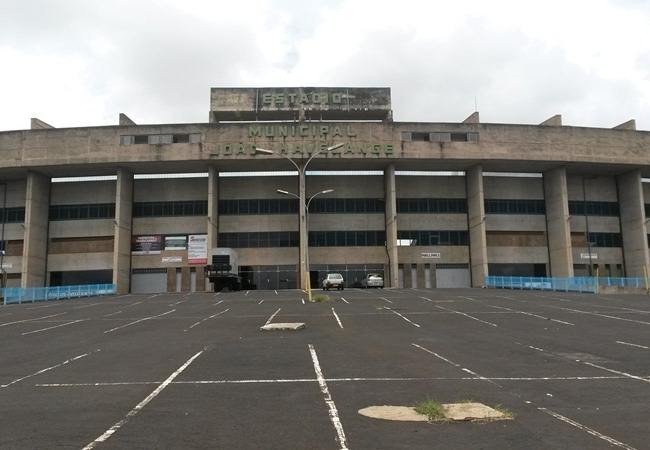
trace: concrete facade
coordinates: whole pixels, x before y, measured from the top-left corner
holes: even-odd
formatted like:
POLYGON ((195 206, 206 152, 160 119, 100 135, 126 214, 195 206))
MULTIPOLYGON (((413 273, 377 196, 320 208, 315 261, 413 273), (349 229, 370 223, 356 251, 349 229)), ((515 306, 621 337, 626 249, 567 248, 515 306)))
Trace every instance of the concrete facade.
POLYGON ((235 248, 240 265, 268 280, 273 272, 282 288, 298 280, 300 245, 308 252, 311 271, 344 270, 353 281, 364 272, 384 272, 386 286, 435 286, 443 271, 471 271, 471 286, 482 286, 488 274, 537 274, 569 276, 597 271, 602 275, 644 276, 649 264, 645 205, 650 203, 650 185, 641 181, 650 175, 650 133, 628 126, 606 129, 563 126, 559 114, 539 125, 484 124, 477 113, 460 123, 416 123, 391 121, 390 91, 383 88, 359 89, 359 105, 332 103, 345 88, 298 88, 310 103, 321 93, 318 104, 277 103, 289 98, 293 88, 255 90, 213 90, 210 123, 137 125, 122 114, 118 126, 57 129, 37 120, 32 130, 0 132, 0 182, 7 182, 7 210, 12 219, 5 224, 5 264, 9 285, 44 286, 78 274, 99 279, 110 271, 120 293, 128 293, 131 277, 141 272, 165 280, 165 289, 185 291, 203 289, 203 265, 190 261, 188 248, 163 248, 148 254, 133 253, 132 238, 142 236, 171 236, 207 235, 209 251, 220 246, 219 236, 247 233, 253 240, 269 233, 296 233, 299 243, 288 246, 235 248), (303 188, 307 196, 330 188, 334 191, 318 198, 334 208, 310 213, 301 231, 297 211, 220 212, 226 201, 284 202, 290 199, 276 191, 300 192, 299 176, 282 172, 292 168, 285 156, 303 163, 316 152, 341 141, 342 149, 318 154, 310 164, 303 188), (117 180, 50 183, 51 177, 117 174, 117 180), (381 233, 373 245, 341 244, 347 233, 381 233), (114 215, 76 217, 83 205, 113 207, 114 215), (152 212, 146 209, 184 203, 197 209, 190 213, 152 212), (133 174, 167 174, 179 172, 198 173, 195 178, 133 178, 133 174), (352 200, 373 205, 372 210, 348 210, 344 202, 352 200), (315 232, 337 241, 306 246, 315 232), (255 117, 256 122, 221 122, 245 117, 255 117), (257 154, 255 147, 273 150, 272 154, 257 154), (512 176, 511 172, 526 172, 528 177, 512 176), (78 211, 66 217, 64 210, 78 211))

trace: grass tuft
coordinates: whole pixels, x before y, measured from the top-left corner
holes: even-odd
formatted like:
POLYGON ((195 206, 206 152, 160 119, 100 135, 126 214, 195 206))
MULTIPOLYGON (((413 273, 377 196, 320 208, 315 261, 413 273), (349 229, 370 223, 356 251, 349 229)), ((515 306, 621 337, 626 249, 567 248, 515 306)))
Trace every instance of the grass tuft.
POLYGON ((446 419, 443 407, 440 403, 430 399, 417 404, 414 408, 417 413, 424 415, 431 421, 443 421, 446 419))
POLYGON ((493 408, 503 414, 505 418, 512 419, 514 419, 514 413, 509 410, 502 405, 498 404, 493 407, 493 408))
POLYGON ((318 303, 325 302, 329 302, 333 300, 327 295, 325 294, 317 294, 312 297, 313 302, 320 302, 318 303))

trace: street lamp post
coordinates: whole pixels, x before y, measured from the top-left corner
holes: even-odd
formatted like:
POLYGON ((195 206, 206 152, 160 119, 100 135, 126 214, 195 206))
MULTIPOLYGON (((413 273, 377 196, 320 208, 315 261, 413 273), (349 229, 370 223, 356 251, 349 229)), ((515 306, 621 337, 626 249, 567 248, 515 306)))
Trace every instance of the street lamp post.
MULTIPOLYGON (((334 189, 325 189, 327 190, 320 191, 310 196, 306 203, 302 203, 306 220, 305 232, 307 239, 305 250, 305 276, 306 280, 305 282, 309 300, 310 302, 312 301, 311 292, 311 283, 309 279, 310 275, 310 262, 308 248, 308 224, 309 206, 312 200, 319 195, 326 194, 334 192, 334 189)), ((276 192, 296 198, 299 202, 299 208, 301 204, 300 201, 300 196, 282 189, 277 189, 276 192)))
POLYGON ((4 257, 6 253, 7 247, 5 240, 5 226, 7 215, 6 209, 7 197, 7 183, 0 183, 3 187, 3 194, 2 217, 2 221, 0 235, 0 243, 2 243, 2 248, 0 251, 0 287, 2 288, 6 287, 6 271, 4 265, 4 257))
MULTIPOLYGON (((255 152, 270 155, 279 155, 290 161, 297 168, 299 179, 299 201, 301 205, 306 205, 306 193, 305 189, 306 181, 305 179, 306 169, 309 164, 318 154, 330 152, 344 146, 344 143, 339 143, 328 147, 322 148, 312 154, 304 163, 302 158, 297 162, 293 159, 282 153, 267 149, 256 147, 255 152)), ((299 213, 299 234, 300 238, 299 247, 299 262, 300 288, 305 291, 308 287, 307 271, 307 240, 305 208, 300 208, 299 213)))

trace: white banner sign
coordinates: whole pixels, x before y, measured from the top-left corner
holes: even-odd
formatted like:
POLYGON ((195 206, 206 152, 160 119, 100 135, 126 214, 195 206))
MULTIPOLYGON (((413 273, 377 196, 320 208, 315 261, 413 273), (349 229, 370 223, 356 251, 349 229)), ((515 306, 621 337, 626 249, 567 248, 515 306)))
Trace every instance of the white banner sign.
POLYGON ((441 256, 441 254, 436 252, 422 252, 421 254, 422 258, 427 259, 439 259, 441 256))
POLYGON ((580 256, 581 259, 591 259, 593 260, 598 259, 598 255, 594 253, 588 254, 590 253, 581 253, 580 256))
POLYGON ((164 256, 166 257, 162 257, 162 262, 165 263, 171 263, 182 262, 182 257, 180 256, 164 256))
POLYGON ((188 235, 188 260, 189 264, 207 264, 207 235, 188 235))
POLYGON ((13 268, 13 264, 11 263, 3 263, 1 268, 4 269, 9 269, 13 268))

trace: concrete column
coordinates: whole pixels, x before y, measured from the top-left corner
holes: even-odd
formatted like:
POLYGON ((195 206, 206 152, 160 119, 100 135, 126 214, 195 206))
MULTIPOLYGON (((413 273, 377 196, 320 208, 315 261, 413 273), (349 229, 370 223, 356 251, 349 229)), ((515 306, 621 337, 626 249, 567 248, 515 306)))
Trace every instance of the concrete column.
POLYGON ((417 266, 417 288, 421 289, 425 288, 426 283, 425 280, 425 264, 423 263, 418 263, 417 266))
POLYGON ((299 164, 299 246, 299 283, 300 289, 306 290, 309 274, 307 266, 308 250, 308 238, 306 216, 306 167, 302 161, 299 164))
POLYGON ((544 172, 543 177, 546 217, 550 271, 550 277, 574 277, 571 237, 568 204, 566 173, 566 168, 560 167, 544 172))
POLYGON ((186 266, 185 266, 181 268, 181 292, 190 292, 191 290, 191 276, 190 267, 186 266))
POLYGON ((485 278, 488 274, 488 268, 484 200, 483 179, 482 166, 474 166, 466 171, 466 184, 468 215, 468 223, 470 250, 470 260, 472 283, 472 287, 483 287, 485 284, 485 278))
POLYGON ((176 292, 176 268, 167 268, 167 292, 176 292))
MULTIPOLYGON (((207 244, 209 256, 211 249, 217 248, 218 244, 218 205, 219 201, 218 186, 218 172, 216 168, 210 166, 208 173, 208 188, 207 211, 207 244)), ((207 262, 211 265, 211 260, 207 262)))
POLYGON ((123 295, 130 292, 131 265, 132 212, 133 200, 133 173, 120 168, 117 173, 116 188, 116 199, 114 227, 113 281, 117 288, 117 294, 123 295))
POLYGON ((640 170, 636 170, 617 177, 618 196, 620 212, 620 220, 623 244, 625 274, 629 277, 644 277, 644 267, 648 270, 650 263, 648 255, 648 246, 643 189, 640 170))
POLYGON ((50 178, 30 171, 27 176, 24 233, 21 287, 44 287, 47 283, 46 277, 47 269, 47 247, 49 220, 50 178))
POLYGON ((386 248, 388 256, 388 271, 385 275, 385 287, 399 287, 398 268, 397 226, 396 195, 395 168, 391 163, 384 171, 385 193, 385 222, 386 248))

